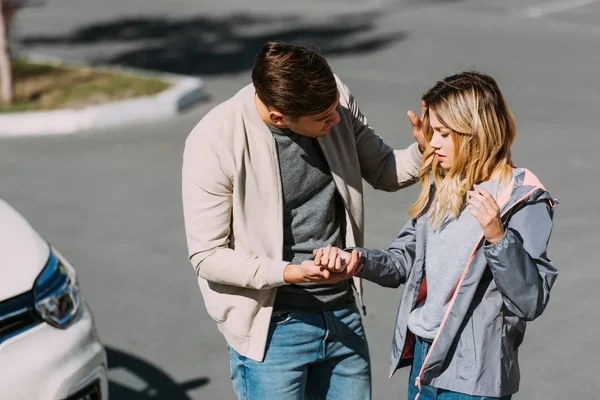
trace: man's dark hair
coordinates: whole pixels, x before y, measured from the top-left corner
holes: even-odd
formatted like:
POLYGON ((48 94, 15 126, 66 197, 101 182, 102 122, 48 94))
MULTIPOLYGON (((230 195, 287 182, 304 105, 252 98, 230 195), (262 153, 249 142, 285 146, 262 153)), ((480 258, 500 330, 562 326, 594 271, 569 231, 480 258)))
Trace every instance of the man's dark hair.
POLYGON ((302 116, 318 115, 328 110, 337 100, 337 85, 332 71, 326 60, 320 55, 314 51, 305 47, 278 42, 269 42, 263 45, 261 52, 257 55, 255 65, 252 72, 252 80, 258 97, 267 107, 275 109, 291 119, 296 119, 302 116))

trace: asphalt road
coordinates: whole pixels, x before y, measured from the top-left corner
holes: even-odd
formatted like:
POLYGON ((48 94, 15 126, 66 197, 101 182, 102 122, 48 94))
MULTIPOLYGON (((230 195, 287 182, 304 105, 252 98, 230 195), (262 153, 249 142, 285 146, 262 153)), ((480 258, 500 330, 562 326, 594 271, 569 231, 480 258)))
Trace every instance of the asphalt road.
MULTIPOLYGON (((120 1, 48 0, 45 4, 23 10, 16 25, 20 50, 80 59, 203 76, 206 81, 208 100, 178 117, 164 122, 68 136, 0 139, 0 196, 21 211, 31 223, 69 258, 78 271, 83 292, 95 315, 99 332, 109 351, 112 399, 233 399, 225 344, 204 308, 192 268, 186 258, 180 195, 180 168, 184 139, 196 122, 210 109, 248 83, 252 57, 268 38, 315 45, 326 54, 336 72, 349 86, 373 126, 391 145, 403 147, 411 143, 410 127, 404 112, 419 107, 419 95, 442 77, 461 69, 476 68, 496 77, 517 119, 518 137, 514 149, 515 162, 534 171, 554 196, 559 198, 549 254, 561 271, 545 314, 530 325, 521 353, 522 385, 516 400, 595 399, 600 391, 597 368, 600 363, 598 348, 600 277, 596 269, 600 255, 598 196, 598 112, 600 108, 600 1, 489 0, 471 1, 314 0, 298 2, 267 0, 253 4, 241 1, 143 0, 120 1)), ((367 285, 366 300, 369 310, 365 323, 372 353, 375 399, 404 399, 408 372, 402 370, 389 380, 387 372, 392 329, 400 291, 367 285)), ((419 190, 415 187, 393 194, 377 193, 369 188, 366 195, 367 246, 386 247, 407 219, 406 211, 419 190)))

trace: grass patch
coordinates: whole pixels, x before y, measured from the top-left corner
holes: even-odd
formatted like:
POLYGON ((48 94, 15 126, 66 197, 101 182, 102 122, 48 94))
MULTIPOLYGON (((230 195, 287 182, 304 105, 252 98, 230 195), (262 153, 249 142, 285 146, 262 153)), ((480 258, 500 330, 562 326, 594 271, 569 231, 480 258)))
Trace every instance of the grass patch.
POLYGON ((93 105, 142 96, 154 95, 170 87, 172 83, 150 77, 143 77, 99 70, 90 67, 60 66, 36 63, 20 59, 13 60, 14 92, 14 100, 12 104, 0 104, 0 113, 49 110, 69 108, 82 108, 89 105, 93 105))

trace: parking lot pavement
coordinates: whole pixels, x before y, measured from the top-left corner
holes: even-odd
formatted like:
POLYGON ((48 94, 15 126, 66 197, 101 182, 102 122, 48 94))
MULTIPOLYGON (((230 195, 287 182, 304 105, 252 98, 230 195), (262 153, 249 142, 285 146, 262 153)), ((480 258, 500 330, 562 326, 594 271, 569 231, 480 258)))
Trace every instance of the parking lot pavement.
MULTIPOLYGON (((249 81, 249 68, 261 42, 270 38, 317 45, 328 56, 335 72, 348 84, 371 123, 390 145, 404 146, 412 142, 405 110, 418 107, 420 94, 440 78, 459 69, 476 68, 495 75, 517 119, 518 132, 514 152, 515 162, 534 171, 553 195, 559 198, 549 255, 561 271, 545 314, 528 326, 528 334, 521 354, 523 381, 516 400, 596 398, 600 387, 594 371, 600 363, 600 353, 595 351, 600 281, 595 267, 600 256, 598 219, 597 148, 600 143, 595 112, 600 108, 600 82, 597 71, 600 64, 600 28, 594 19, 600 12, 597 1, 533 17, 532 7, 566 5, 570 2, 518 1, 356 1, 262 2, 258 5, 240 1, 154 1, 102 2, 66 0, 49 0, 45 6, 24 11, 18 25, 25 49, 77 58, 87 58, 180 71, 203 76, 209 96, 205 103, 169 121, 70 136, 0 140, 1 195, 25 215, 40 232, 67 255, 79 273, 83 292, 94 312, 101 337, 110 347, 113 355, 113 390, 146 400, 163 389, 179 399, 232 399, 227 350, 213 322, 208 318, 186 255, 180 197, 181 155, 186 134, 209 109, 230 96, 249 81)), ((374 399, 403 398, 409 371, 401 371, 389 380, 387 374, 392 328, 400 292, 367 284, 366 301, 370 311, 365 320, 373 361, 374 399)), ((406 220, 406 212, 419 190, 415 187, 391 195, 366 189, 366 246, 386 247, 406 220)))

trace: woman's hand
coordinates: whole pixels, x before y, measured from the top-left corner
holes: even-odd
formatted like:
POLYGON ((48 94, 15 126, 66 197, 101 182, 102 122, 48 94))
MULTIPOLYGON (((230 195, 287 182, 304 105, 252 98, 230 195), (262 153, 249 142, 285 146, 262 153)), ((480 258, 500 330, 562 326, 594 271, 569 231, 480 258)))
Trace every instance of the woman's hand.
POLYGON ((314 263, 319 266, 333 272, 337 273, 344 272, 344 273, 354 275, 362 269, 362 264, 360 264, 362 253, 355 249, 351 252, 346 252, 336 247, 328 246, 327 247, 313 250, 313 254, 315 255, 314 263))
POLYGON ((315 256, 315 260, 308 260, 304 261, 300 264, 288 264, 284 271, 284 280, 288 283, 320 283, 335 284, 342 280, 351 278, 359 272, 362 268, 360 261, 361 253, 355 249, 351 254, 332 246, 328 246, 324 248, 312 250, 315 256))
POLYGON ((478 220, 481 225, 486 239, 489 243, 494 243, 501 239, 505 233, 501 222, 499 205, 490 193, 478 185, 474 185, 474 190, 467 192, 468 197, 467 201, 473 208, 468 211, 478 220))

